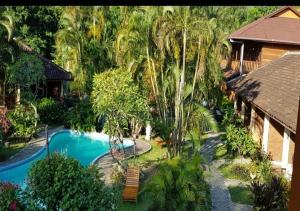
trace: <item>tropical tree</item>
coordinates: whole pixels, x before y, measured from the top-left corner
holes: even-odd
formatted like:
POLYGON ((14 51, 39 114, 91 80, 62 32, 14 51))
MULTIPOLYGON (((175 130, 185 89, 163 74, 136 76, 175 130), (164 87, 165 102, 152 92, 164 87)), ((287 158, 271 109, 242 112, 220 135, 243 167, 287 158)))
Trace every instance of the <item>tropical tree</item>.
POLYGON ((106 124, 106 130, 109 135, 110 150, 113 156, 113 151, 119 149, 121 144, 124 152, 123 142, 123 138, 128 128, 128 122, 135 122, 134 128, 132 128, 133 133, 139 133, 139 130, 134 130, 145 123, 149 118, 148 110, 149 110, 145 93, 134 83, 130 72, 123 68, 119 68, 94 75, 92 98, 93 109, 97 116, 105 116, 106 124))

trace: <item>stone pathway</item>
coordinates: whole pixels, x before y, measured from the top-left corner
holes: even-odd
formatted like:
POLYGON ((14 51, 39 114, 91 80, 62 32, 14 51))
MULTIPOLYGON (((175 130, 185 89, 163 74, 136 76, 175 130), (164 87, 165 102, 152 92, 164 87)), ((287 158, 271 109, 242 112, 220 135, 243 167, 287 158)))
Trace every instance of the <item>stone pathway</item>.
MULTIPOLYGON (((117 161, 112 157, 110 153, 100 158, 94 163, 99 167, 100 167, 102 173, 104 173, 103 179, 104 181, 107 185, 112 185, 111 174, 113 170, 113 166, 117 164, 117 161)), ((136 151, 136 155, 139 155, 143 154, 148 151, 151 150, 151 146, 148 142, 141 140, 136 140, 136 145, 135 149, 136 151)), ((133 154, 133 147, 128 147, 130 148, 125 149, 125 159, 129 159, 133 154)))
MULTIPOLYGON (((31 156, 42 148, 46 143, 45 138, 46 140, 45 131, 43 130, 38 133, 39 138, 34 138, 29 141, 25 147, 13 156, 8 159, 8 160, 1 162, 0 163, 0 168, 9 164, 17 162, 25 159, 31 156)), ((48 130, 48 134, 49 136, 53 133, 64 128, 65 127, 61 126, 59 127, 51 128, 48 130)))
POLYGON ((221 159, 213 161, 214 151, 217 145, 222 144, 219 138, 219 134, 208 134, 208 138, 203 146, 200 151, 201 154, 206 161, 205 168, 209 175, 207 178, 207 182, 209 183, 211 191, 212 209, 214 211, 248 211, 252 210, 251 206, 247 205, 239 204, 232 202, 229 191, 227 187, 234 184, 239 185, 240 181, 232 181, 225 178, 223 176, 218 170, 218 167, 224 163, 225 163, 225 159, 221 159))

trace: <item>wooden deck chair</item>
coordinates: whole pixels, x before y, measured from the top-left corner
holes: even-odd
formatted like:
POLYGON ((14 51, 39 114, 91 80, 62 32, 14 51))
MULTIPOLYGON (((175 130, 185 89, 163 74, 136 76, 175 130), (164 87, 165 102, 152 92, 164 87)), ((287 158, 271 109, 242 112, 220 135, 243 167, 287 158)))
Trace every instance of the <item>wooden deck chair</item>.
POLYGON ((128 167, 127 170, 126 177, 126 181, 122 196, 124 202, 125 201, 137 202, 137 198, 139 187, 139 177, 140 171, 138 167, 128 167))

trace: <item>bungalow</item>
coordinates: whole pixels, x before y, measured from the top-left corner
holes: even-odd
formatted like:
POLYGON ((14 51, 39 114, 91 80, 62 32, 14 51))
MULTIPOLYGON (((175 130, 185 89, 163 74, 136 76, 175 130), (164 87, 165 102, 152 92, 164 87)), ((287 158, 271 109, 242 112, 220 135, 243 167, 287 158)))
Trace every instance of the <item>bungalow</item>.
MULTIPOLYGON (((44 72, 46 80, 45 84, 41 84, 38 89, 38 93, 37 93, 39 98, 44 97, 51 97, 56 98, 63 97, 64 91, 63 86, 65 82, 73 80, 71 73, 63 69, 48 59, 41 55, 37 54, 37 55, 42 62, 44 67, 44 72)), ((0 75, 0 107, 6 106, 9 108, 13 106, 17 103, 19 94, 16 89, 13 93, 7 94, 4 85, 3 80, 1 80, 2 77, 0 75)), ((23 43, 14 39, 20 49, 26 52, 31 54, 36 53, 30 47, 23 43)))
POLYGON ((224 75, 227 81, 227 86, 230 98, 234 99, 236 112, 240 115, 243 120, 245 125, 252 133, 254 138, 261 146, 264 151, 271 154, 273 164, 285 171, 287 176, 290 176, 292 172, 292 166, 295 144, 295 138, 300 90, 300 36, 300 15, 293 7, 283 7, 271 14, 245 26, 230 35, 229 38, 232 44, 232 52, 231 56, 228 60, 227 67, 224 75))

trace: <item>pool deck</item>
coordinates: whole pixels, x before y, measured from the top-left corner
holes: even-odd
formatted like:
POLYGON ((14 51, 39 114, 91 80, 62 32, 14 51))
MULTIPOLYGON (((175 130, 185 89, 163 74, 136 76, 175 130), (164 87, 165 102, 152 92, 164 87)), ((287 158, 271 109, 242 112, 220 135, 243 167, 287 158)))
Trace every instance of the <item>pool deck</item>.
MULTIPOLYGON (((2 162, 0 162, 0 167, 3 167, 10 164, 23 160, 29 157, 41 149, 46 143, 45 139, 46 139, 45 131, 43 130, 38 133, 39 138, 32 138, 27 144, 24 148, 14 155, 7 160, 2 162)), ((49 136, 55 132, 56 132, 61 130, 65 128, 62 126, 58 126, 60 127, 50 128, 48 130, 48 134, 49 136)))
MULTIPOLYGON (((95 164, 99 167, 102 173, 104 174, 103 179, 105 183, 105 184, 110 185, 113 183, 111 178, 111 174, 113 170, 113 166, 117 164, 117 161, 112 157, 110 153, 102 157, 97 160, 96 160, 95 164)), ((136 152, 136 156, 143 154, 151 150, 151 144, 147 141, 142 140, 138 139, 137 141, 136 139, 136 146, 135 148, 136 152)), ((125 149, 125 155, 123 160, 129 159, 129 158, 133 156, 133 147, 130 147, 125 149)))

